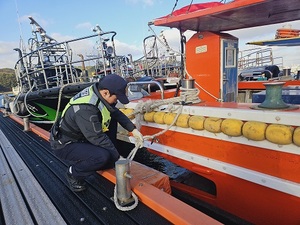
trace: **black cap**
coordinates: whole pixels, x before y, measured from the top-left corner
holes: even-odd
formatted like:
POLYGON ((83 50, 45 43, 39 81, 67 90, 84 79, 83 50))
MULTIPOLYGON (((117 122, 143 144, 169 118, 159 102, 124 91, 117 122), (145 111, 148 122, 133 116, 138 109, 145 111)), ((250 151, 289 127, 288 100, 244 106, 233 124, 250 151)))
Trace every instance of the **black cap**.
POLYGON ((126 92, 127 82, 120 76, 116 74, 108 74, 99 81, 99 89, 107 89, 109 90, 111 94, 115 94, 116 95, 118 100, 123 104, 128 104, 129 102, 127 95, 126 97, 126 92))

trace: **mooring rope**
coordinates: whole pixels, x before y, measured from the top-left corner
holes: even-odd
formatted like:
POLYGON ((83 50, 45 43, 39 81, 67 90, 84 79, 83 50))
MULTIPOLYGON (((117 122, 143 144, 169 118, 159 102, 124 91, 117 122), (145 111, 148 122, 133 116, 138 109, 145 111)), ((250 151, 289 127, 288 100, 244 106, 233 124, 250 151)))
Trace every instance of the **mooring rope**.
MULTIPOLYGON (((133 112, 127 116, 129 117, 134 115, 136 119, 136 125, 138 128, 141 127, 142 115, 143 114, 147 112, 151 112, 163 105, 168 105, 169 112, 170 111, 177 111, 177 113, 172 123, 163 130, 157 133, 152 135, 148 135, 144 136, 144 140, 153 140, 158 136, 162 135, 163 134, 171 128, 175 124, 183 109, 183 105, 194 103, 198 103, 202 101, 198 98, 199 91, 197 88, 189 89, 181 88, 182 91, 180 96, 172 98, 160 100, 149 100, 145 102, 142 102, 138 103, 133 112), (174 109, 173 110, 175 103, 179 103, 178 108, 174 109)), ((134 148, 129 154, 127 158, 128 159, 132 161, 138 149, 134 148)))
MULTIPOLYGON (((152 140, 168 131, 176 122, 178 118, 182 112, 184 104, 192 103, 196 103, 200 102, 198 95, 200 90, 196 89, 187 89, 181 88, 182 92, 181 96, 163 100, 151 100, 144 102, 138 103, 133 113, 127 116, 134 115, 140 119, 137 120, 141 120, 141 115, 146 112, 150 112, 162 105, 169 105, 170 111, 177 111, 177 113, 172 122, 172 123, 163 130, 155 134, 151 135, 145 135, 142 140, 152 140), (176 109, 171 110, 175 103, 180 103, 176 109)), ((120 206, 117 196, 117 183, 114 189, 114 202, 117 208, 122 211, 128 211, 134 209, 138 204, 138 198, 134 192, 131 193, 134 200, 133 204, 129 206, 120 206)), ((131 163, 137 152, 139 148, 138 146, 135 146, 128 155, 126 159, 131 163)), ((141 122, 136 120, 136 124, 141 122)))
POLYGON ((116 208, 122 211, 129 211, 137 207, 138 203, 138 199, 137 195, 133 192, 131 192, 131 194, 134 200, 134 203, 132 205, 128 206, 121 206, 119 203, 117 196, 117 183, 114 188, 114 201, 116 208))
POLYGON ((64 88, 68 86, 74 85, 74 83, 70 83, 66 84, 62 86, 61 87, 59 91, 58 100, 56 114, 55 121, 53 122, 56 122, 59 116, 59 112, 61 101, 62 96, 64 88))
POLYGON ((34 117, 39 118, 45 117, 47 115, 46 113, 43 115, 39 115, 41 116, 36 115, 33 113, 31 111, 28 107, 27 102, 27 97, 30 92, 32 92, 33 89, 37 86, 36 83, 35 81, 29 91, 25 94, 24 99, 24 105, 29 114, 34 117))
MULTIPOLYGON (((62 86, 61 87, 59 91, 58 100, 56 112, 56 116, 54 122, 54 124, 57 120, 59 116, 59 111, 61 103, 61 100, 64 88, 68 86, 74 85, 74 83, 69 83, 67 84, 66 84, 62 86)), ((85 82, 80 82, 76 83, 76 85, 78 84, 82 84, 85 82)))
MULTIPOLYGON (((116 184, 114 188, 114 194, 113 198, 116 208, 122 211, 129 211, 137 207, 138 203, 138 198, 136 194, 135 194, 132 190, 131 195, 134 200, 134 203, 132 205, 128 206, 121 206, 119 203, 117 195, 117 181, 116 184)), ((137 145, 131 150, 131 151, 127 157, 127 159, 131 165, 131 162, 133 159, 138 149, 139 149, 137 145)), ((119 160, 120 160, 124 159, 121 155, 119 160)))
POLYGON ((190 89, 180 88, 182 91, 180 96, 166 99, 156 100, 150 100, 143 102, 138 103, 134 110, 133 115, 141 113, 149 112, 154 111, 154 109, 159 107, 159 106, 178 103, 180 104, 197 103, 201 102, 198 96, 199 92, 199 89, 193 88, 195 89, 190 89))

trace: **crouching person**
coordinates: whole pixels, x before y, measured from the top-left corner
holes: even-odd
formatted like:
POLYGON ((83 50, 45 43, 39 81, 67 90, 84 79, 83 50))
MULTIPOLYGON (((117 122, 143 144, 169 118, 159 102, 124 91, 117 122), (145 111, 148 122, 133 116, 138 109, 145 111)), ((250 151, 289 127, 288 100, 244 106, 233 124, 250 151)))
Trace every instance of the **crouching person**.
POLYGON ((143 136, 135 127, 128 117, 115 107, 117 100, 126 105, 129 101, 126 95, 126 90, 127 82, 121 77, 115 74, 111 74, 104 77, 98 82, 86 88, 74 96, 63 110, 61 118, 52 128, 50 134, 50 145, 54 152, 59 158, 71 162, 66 174, 66 177, 71 189, 75 192, 79 192, 86 189, 85 178, 91 175, 96 171, 114 167, 114 163, 119 159, 120 155, 116 148, 114 143, 116 139, 117 127, 117 122, 128 131, 132 133, 136 140, 139 148, 143 146, 143 136))

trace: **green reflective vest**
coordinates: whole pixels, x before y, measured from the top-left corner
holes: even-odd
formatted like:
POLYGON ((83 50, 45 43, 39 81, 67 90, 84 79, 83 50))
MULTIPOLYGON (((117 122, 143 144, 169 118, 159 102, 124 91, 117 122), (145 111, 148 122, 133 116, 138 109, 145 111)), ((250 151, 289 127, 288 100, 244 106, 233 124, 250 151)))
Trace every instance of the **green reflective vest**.
POLYGON ((108 109, 105 106, 99 99, 97 95, 95 94, 93 90, 93 86, 86 88, 80 92, 75 95, 70 101, 65 108, 62 113, 62 117, 63 117, 68 108, 72 105, 89 104, 97 106, 100 111, 102 115, 102 131, 104 132, 108 131, 108 129, 111 119, 110 113, 108 109))

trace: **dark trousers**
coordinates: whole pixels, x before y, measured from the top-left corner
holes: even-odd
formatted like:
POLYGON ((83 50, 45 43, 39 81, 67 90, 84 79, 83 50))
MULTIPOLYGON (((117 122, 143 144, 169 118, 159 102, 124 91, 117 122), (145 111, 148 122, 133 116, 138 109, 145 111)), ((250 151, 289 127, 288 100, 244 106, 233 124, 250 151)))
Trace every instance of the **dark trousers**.
MULTIPOLYGON (((69 162, 72 167, 72 175, 78 179, 82 179, 95 173, 95 171, 102 170, 115 167, 114 166, 115 161, 111 159, 109 151, 105 149, 87 142, 83 143, 73 143, 66 145, 63 149, 55 150, 55 154, 60 158, 69 162)), ((116 147, 116 144, 117 122, 112 119, 107 134, 110 139, 113 143, 116 147)))
POLYGON ((98 146, 93 145, 89 143, 72 143, 67 145, 62 149, 56 150, 55 153, 58 157, 69 162, 72 167, 72 175, 78 179, 82 179, 95 173, 95 171, 111 168, 114 166, 114 161, 110 159, 110 155, 109 151, 105 149, 98 146))

